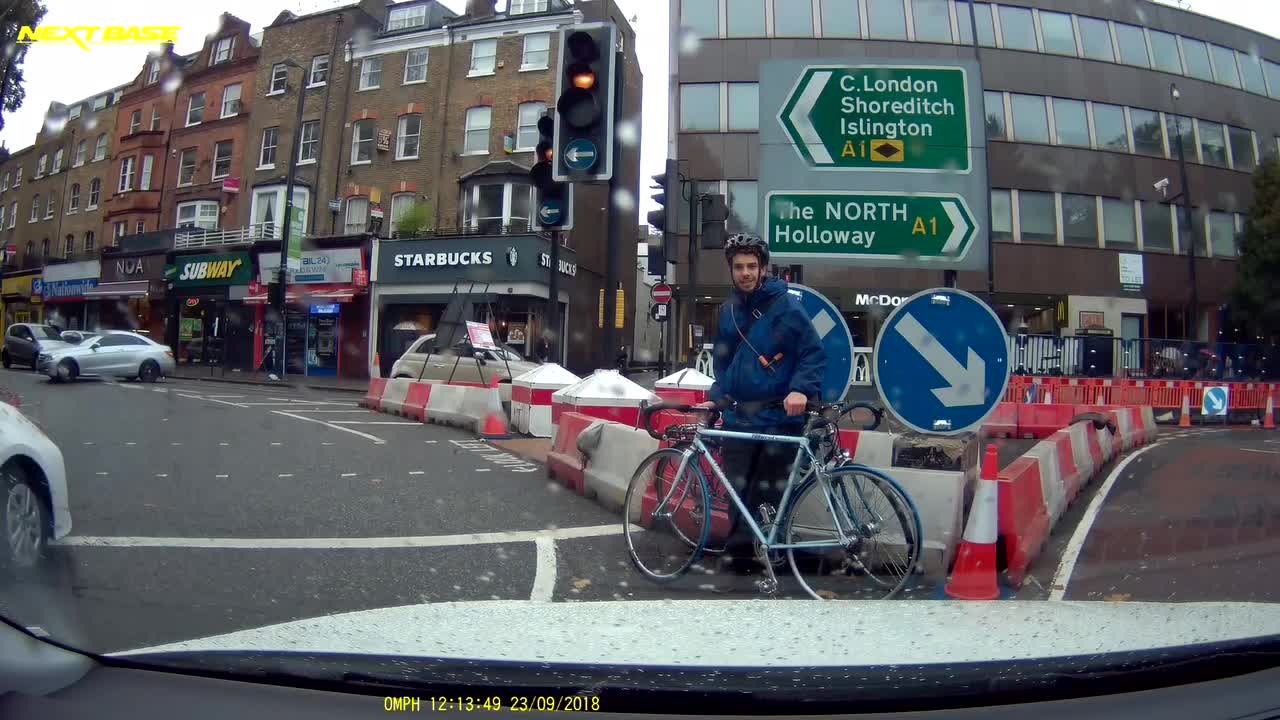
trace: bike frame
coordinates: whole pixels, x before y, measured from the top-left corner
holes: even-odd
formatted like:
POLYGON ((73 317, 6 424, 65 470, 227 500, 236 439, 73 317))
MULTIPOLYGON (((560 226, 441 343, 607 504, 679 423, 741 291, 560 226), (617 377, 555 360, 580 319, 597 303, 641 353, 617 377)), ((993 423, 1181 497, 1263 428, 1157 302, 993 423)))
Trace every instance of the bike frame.
POLYGON ((695 455, 705 458, 716 477, 724 486, 729 497, 756 539, 763 545, 766 551, 775 550, 844 547, 851 539, 840 520, 840 514, 836 512, 828 479, 809 446, 810 438, 806 435, 797 436, 728 431, 699 427, 690 446, 683 451, 681 461, 674 477, 679 479, 686 470, 689 462, 695 455), (781 499, 775 520, 767 537, 717 463, 714 456, 702 441, 702 437, 745 440, 759 442, 774 442, 797 445, 796 456, 781 499), (789 508, 792 492, 799 480, 817 472, 827 506, 840 537, 836 540, 807 541, 796 543, 777 543, 778 531, 789 508), (800 476, 801 462, 806 456, 810 461, 810 466, 805 474, 800 476))

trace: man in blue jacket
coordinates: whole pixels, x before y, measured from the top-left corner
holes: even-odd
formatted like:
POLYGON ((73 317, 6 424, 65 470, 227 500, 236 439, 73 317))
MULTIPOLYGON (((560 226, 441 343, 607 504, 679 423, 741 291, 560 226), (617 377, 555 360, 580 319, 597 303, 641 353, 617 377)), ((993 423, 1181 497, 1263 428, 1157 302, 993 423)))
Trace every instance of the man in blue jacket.
MULTIPOLYGON (((767 244, 757 236, 737 233, 728 239, 724 251, 730 267, 734 289, 720 309, 713 359, 716 380, 710 389, 708 407, 737 403, 723 413, 726 430, 798 436, 804 428, 806 403, 820 400, 825 357, 821 342, 811 322, 796 298, 788 294, 785 281, 764 277, 770 256, 767 244)), ((797 450, 793 444, 724 440, 722 466, 747 507, 756 513, 759 502, 769 502, 775 511, 797 450)), ((731 534, 724 551, 729 565, 736 571, 750 571, 755 565, 754 536, 735 511, 731 534)))

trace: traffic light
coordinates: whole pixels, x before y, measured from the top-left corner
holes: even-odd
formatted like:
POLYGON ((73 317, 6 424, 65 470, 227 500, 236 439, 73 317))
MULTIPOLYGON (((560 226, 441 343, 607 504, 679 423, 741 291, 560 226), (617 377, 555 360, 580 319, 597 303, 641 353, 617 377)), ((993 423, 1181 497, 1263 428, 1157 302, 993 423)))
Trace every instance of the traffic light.
POLYGON ((680 181, 677 160, 666 159, 663 173, 652 176, 653 184, 652 189, 657 190, 651 197, 658 205, 659 209, 651 211, 647 214, 648 224, 663 233, 662 249, 664 257, 673 259, 677 257, 676 246, 678 218, 677 208, 680 201, 680 181))
POLYGON ((609 181, 613 173, 614 119, 614 89, 616 65, 617 27, 610 21, 567 26, 559 32, 560 54, 556 109, 560 120, 555 125, 554 141, 553 178, 561 182, 590 181, 609 181))
POLYGON ((553 179, 552 167, 555 155, 554 146, 555 122, 550 114, 546 114, 537 121, 539 140, 535 149, 535 163, 530 171, 531 181, 537 191, 537 202, 535 208, 535 223, 539 228, 551 230, 570 230, 573 226, 573 186, 553 179))
POLYGON ((724 196, 720 194, 705 195, 703 199, 700 245, 701 249, 720 249, 724 247, 726 227, 725 222, 728 216, 726 201, 724 196))

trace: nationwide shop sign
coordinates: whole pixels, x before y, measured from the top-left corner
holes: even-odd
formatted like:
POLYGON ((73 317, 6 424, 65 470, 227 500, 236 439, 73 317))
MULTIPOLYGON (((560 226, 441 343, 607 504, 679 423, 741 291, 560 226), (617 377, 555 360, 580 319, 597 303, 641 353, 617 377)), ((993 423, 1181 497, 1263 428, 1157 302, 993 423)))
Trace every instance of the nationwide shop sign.
POLYGON ((45 301, 82 299, 86 291, 98 286, 98 278, 79 278, 77 279, 43 282, 43 297, 45 301))
POLYGON ((173 283, 176 288, 239 285, 247 285, 252 278, 252 262, 249 252, 232 252, 226 253, 175 257, 173 283))

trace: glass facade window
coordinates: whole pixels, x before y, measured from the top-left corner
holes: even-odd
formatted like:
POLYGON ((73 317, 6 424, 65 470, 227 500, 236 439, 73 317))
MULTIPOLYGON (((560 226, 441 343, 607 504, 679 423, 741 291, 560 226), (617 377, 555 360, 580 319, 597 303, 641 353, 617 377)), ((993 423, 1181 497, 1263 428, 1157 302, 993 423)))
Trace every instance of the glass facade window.
POLYGON ((758 88, 758 83, 728 83, 728 131, 751 131, 759 129, 758 114, 759 109, 758 88))
POLYGON ((1143 244, 1143 250, 1166 251, 1172 251, 1172 224, 1169 206, 1154 200, 1143 200, 1141 207, 1142 212, 1143 244))
POLYGON ((1032 12, 1028 8, 1000 5, 999 14, 1003 47, 1007 49, 1034 51, 1038 49, 1035 33, 1032 12))
POLYGON ((1228 126, 1227 130, 1232 154, 1233 167, 1238 170, 1251 171, 1256 167, 1257 161, 1254 150, 1252 134, 1250 130, 1228 126))
POLYGON ((1267 94, 1261 63, 1258 57, 1241 52, 1238 52, 1237 59, 1241 70, 1243 86, 1247 91, 1262 95, 1267 94))
POLYGON ((1057 144, 1090 147, 1090 142, 1086 105, 1084 101, 1056 98, 1052 98, 1054 113, 1056 140, 1057 144))
POLYGON ((971 19, 970 14, 972 5, 968 2, 959 1, 955 3, 957 11, 957 27, 960 44, 973 45, 972 27, 976 22, 979 44, 988 47, 995 47, 995 37, 990 5, 985 3, 976 3, 976 16, 971 19))
POLYGON ((719 0, 682 0, 680 24, 683 28, 687 28, 699 36, 711 38, 718 37, 719 33, 719 0))
POLYGON ((1210 45, 1216 81, 1222 84, 1235 88, 1240 88, 1240 77, 1236 62, 1236 52, 1232 49, 1216 45, 1210 45))
POLYGON ((1224 212, 1208 212, 1208 224, 1209 240, 1212 250, 1212 255, 1220 257, 1236 257, 1235 236, 1235 219, 1233 214, 1224 212))
POLYGON ((902 0, 865 0, 868 19, 869 37, 873 39, 905 40, 907 36, 905 10, 902 0))
POLYGON ((793 0, 771 0, 774 4, 774 35, 780 37, 814 37, 812 10, 812 5, 808 3, 798 3, 793 0))
POLYGON ((1198 120, 1201 158, 1203 163, 1223 167, 1228 167, 1225 135, 1223 124, 1200 120, 1198 120))
POLYGON ((1004 110, 1003 93, 996 91, 984 91, 985 122, 988 139, 1008 139, 1004 110))
POLYGON ((990 201, 992 220, 991 237, 992 241, 1013 241, 1013 229, 1011 196, 1009 190, 993 189, 990 194, 990 201))
POLYGON ((726 0, 727 32, 727 37, 764 37, 766 32, 764 0, 726 0))
POLYGON ((1013 138, 1019 141, 1049 143, 1049 134, 1044 97, 1033 95, 1010 94, 1013 123, 1013 138))
POLYGON ((1123 108, 1119 106, 1096 102, 1092 104, 1097 148, 1101 149, 1121 151, 1128 151, 1129 147, 1123 108))
POLYGON ((685 84, 680 86, 680 131, 709 132, 719 131, 720 119, 719 83, 704 83, 702 84, 685 84))
POLYGON ((756 181, 728 181, 728 197, 729 215, 727 227, 730 232, 758 232, 758 186, 756 181))
POLYGON ((1187 75, 1202 80, 1213 81, 1207 46, 1204 42, 1181 36, 1180 40, 1183 52, 1187 75))
POLYGON ((1077 20, 1084 57, 1091 59, 1114 62, 1115 58, 1108 25, 1106 21, 1094 18, 1079 16, 1077 20))
POLYGON ((1098 230, 1096 201, 1094 196, 1069 194, 1064 193, 1061 197, 1064 244, 1070 245, 1094 247, 1098 246, 1098 230))
POLYGON ((1269 93, 1271 97, 1280 99, 1280 64, 1267 60, 1263 60, 1263 65, 1264 75, 1269 88, 1269 93))
POLYGON ((1039 14, 1043 43, 1045 52, 1073 56, 1077 55, 1074 27, 1070 14, 1051 12, 1042 10, 1039 14))
POLYGON ((1166 131, 1169 142, 1170 157, 1176 159, 1179 143, 1187 161, 1197 161, 1196 147, 1194 143, 1193 124, 1191 118, 1166 113, 1166 131))
POLYGON ((843 37, 856 38, 861 36, 861 24, 858 0, 821 0, 821 11, 822 31, 823 37, 843 37))
POLYGON ((951 25, 949 4, 947 0, 911 0, 915 37, 915 41, 924 42, 952 43, 951 25))
POLYGON ((1055 201, 1053 193, 1026 191, 1019 191, 1018 197, 1020 238, 1022 243, 1040 243, 1055 244, 1057 240, 1055 201))
POLYGON ((1129 115, 1132 126, 1133 146, 1136 153, 1160 157, 1164 157, 1163 137, 1159 114, 1153 111, 1135 108, 1129 108, 1129 115))
POLYGON ((1132 201, 1109 198, 1102 198, 1103 212, 1104 240, 1106 246, 1127 249, 1136 247, 1136 236, 1134 206, 1132 201))
POLYGON ((1141 27, 1120 23, 1115 23, 1116 40, 1119 48, 1120 61, 1126 64, 1149 68, 1150 62, 1144 33, 1141 27))
POLYGON ((1177 37, 1169 33, 1148 29, 1153 58, 1153 65, 1155 69, 1174 74, 1182 74, 1182 67, 1178 49, 1177 37))
MULTIPOLYGON (((1191 246, 1191 232, 1185 220, 1186 216, 1185 210, 1180 206, 1175 209, 1174 216, 1178 234, 1178 254, 1186 254, 1191 246)), ((1208 257, 1207 238, 1202 231, 1204 223, 1204 216, 1201 211, 1193 209, 1192 223, 1196 229, 1197 242, 1195 254, 1200 257, 1208 257)))

